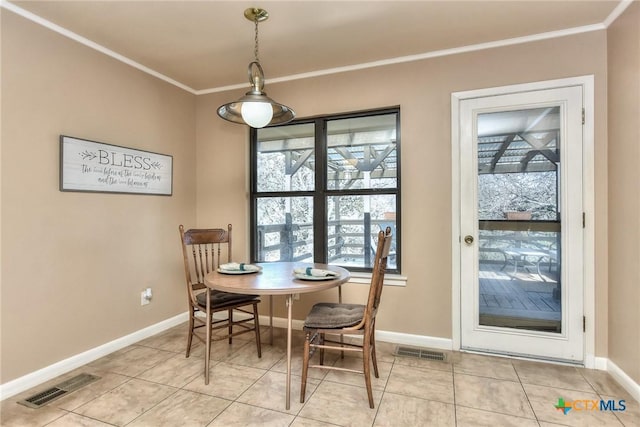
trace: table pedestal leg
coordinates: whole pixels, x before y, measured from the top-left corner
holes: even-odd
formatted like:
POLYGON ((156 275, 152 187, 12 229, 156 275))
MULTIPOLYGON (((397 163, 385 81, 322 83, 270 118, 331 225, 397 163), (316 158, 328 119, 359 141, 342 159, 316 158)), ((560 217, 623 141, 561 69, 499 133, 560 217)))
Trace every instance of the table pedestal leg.
POLYGON ((270 320, 269 324, 270 328, 270 343, 272 346, 274 342, 273 335, 273 295, 269 295, 269 314, 270 320))
MULTIPOLYGON (((342 289, 340 284, 338 287, 338 299, 339 299, 338 303, 341 304, 342 304, 342 289)), ((344 345, 344 335, 341 334, 340 337, 340 344, 342 348, 344 345)), ((341 352, 341 359, 344 359, 345 355, 345 353, 343 349, 341 352)))
POLYGON ((286 410, 290 410, 290 398, 291 376, 291 357, 292 325, 292 315, 293 295, 289 294, 286 299, 286 303, 288 311, 287 328, 287 363, 286 396, 286 410))

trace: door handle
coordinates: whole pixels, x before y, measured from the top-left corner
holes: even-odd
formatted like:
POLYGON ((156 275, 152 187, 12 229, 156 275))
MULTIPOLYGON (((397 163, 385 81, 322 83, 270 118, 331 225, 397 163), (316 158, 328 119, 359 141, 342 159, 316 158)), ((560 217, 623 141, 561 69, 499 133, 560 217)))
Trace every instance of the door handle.
POLYGON ((464 237, 464 241, 467 245, 471 245, 474 241, 474 240, 473 236, 469 235, 467 235, 464 237))

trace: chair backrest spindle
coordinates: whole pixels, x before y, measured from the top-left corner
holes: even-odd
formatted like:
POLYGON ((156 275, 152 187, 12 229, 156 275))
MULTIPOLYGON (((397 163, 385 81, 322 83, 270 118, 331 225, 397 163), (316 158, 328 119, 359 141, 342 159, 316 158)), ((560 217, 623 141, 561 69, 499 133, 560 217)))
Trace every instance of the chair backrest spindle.
POLYGON ((232 257, 231 252, 231 233, 232 227, 230 223, 226 230, 221 228, 211 229, 190 229, 185 231, 184 227, 180 224, 179 228, 183 252, 185 271, 189 291, 194 299, 193 291, 204 288, 204 277, 209 273, 217 269, 221 263, 222 247, 226 245, 227 257, 227 262, 231 262, 232 257))

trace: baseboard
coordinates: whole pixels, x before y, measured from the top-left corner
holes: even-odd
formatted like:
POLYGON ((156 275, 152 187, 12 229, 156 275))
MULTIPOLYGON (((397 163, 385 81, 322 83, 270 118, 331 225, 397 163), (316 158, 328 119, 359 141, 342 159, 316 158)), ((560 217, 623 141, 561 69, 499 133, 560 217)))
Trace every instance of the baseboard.
MULTIPOLYGON (((416 347, 425 347, 443 350, 449 350, 453 349, 453 340, 446 338, 430 337, 422 335, 404 334, 398 332, 380 331, 376 331, 376 340, 396 344, 408 345, 416 347)), ((287 328, 287 319, 280 317, 273 317, 273 326, 277 328, 287 328)), ((304 325, 304 321, 300 320, 293 320, 290 327, 294 330, 300 331, 304 325)), ((265 326, 269 326, 269 316, 260 316, 260 325, 265 326)))
POLYGON ((43 368, 8 382, 0 385, 0 401, 8 398, 38 385, 65 373, 82 366, 104 356, 175 326, 188 321, 188 313, 185 312, 178 315, 112 341, 43 368))
MULTIPOLYGON (((287 319, 285 318, 273 317, 273 326, 280 328, 287 328, 287 319)), ((292 330, 303 330, 304 320, 298 320, 292 319, 292 330)), ((270 320, 269 316, 263 315, 259 315, 259 319, 261 327, 269 326, 269 320, 270 320)))
POLYGON ((614 379, 628 392, 640 403, 640 384, 637 383, 612 361, 607 359, 607 370, 614 379))
POLYGON ((607 370, 607 365, 608 359, 603 357, 599 357, 591 356, 591 357, 588 355, 585 362, 585 367, 590 369, 601 370, 607 370))
POLYGON ((424 347, 443 350, 453 350, 453 339, 445 338, 418 335, 384 331, 376 331, 376 340, 390 343, 406 345, 417 347, 424 347))
MULTIPOLYGON (((424 347, 443 350, 452 350, 453 344, 451 339, 392 332, 378 330, 376 333, 376 340, 383 342, 420 347, 424 347)), ((283 318, 273 317, 273 323, 274 327, 287 328, 287 319, 283 318)), ((292 320, 292 330, 302 330, 304 322, 300 320, 292 320)), ((269 316, 259 316, 261 326, 269 326, 269 316)))

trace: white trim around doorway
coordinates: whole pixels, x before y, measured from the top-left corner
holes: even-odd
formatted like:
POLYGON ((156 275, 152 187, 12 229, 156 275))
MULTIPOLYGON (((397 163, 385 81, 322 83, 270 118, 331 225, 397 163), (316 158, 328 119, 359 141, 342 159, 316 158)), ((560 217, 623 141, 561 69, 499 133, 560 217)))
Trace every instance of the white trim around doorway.
POLYGON ((451 93, 452 203, 452 333, 453 350, 461 350, 461 296, 460 267, 457 262, 460 258, 460 243, 461 234, 459 217, 460 209, 460 152, 459 148, 460 138, 459 122, 460 102, 467 99, 573 86, 581 86, 583 91, 584 109, 583 144, 583 199, 585 218, 584 237, 584 314, 586 319, 584 342, 584 367, 592 369, 596 368, 595 343, 595 234, 594 224, 595 208, 594 192, 595 187, 594 164, 595 160, 594 147, 594 75, 568 78, 458 92, 451 93))

